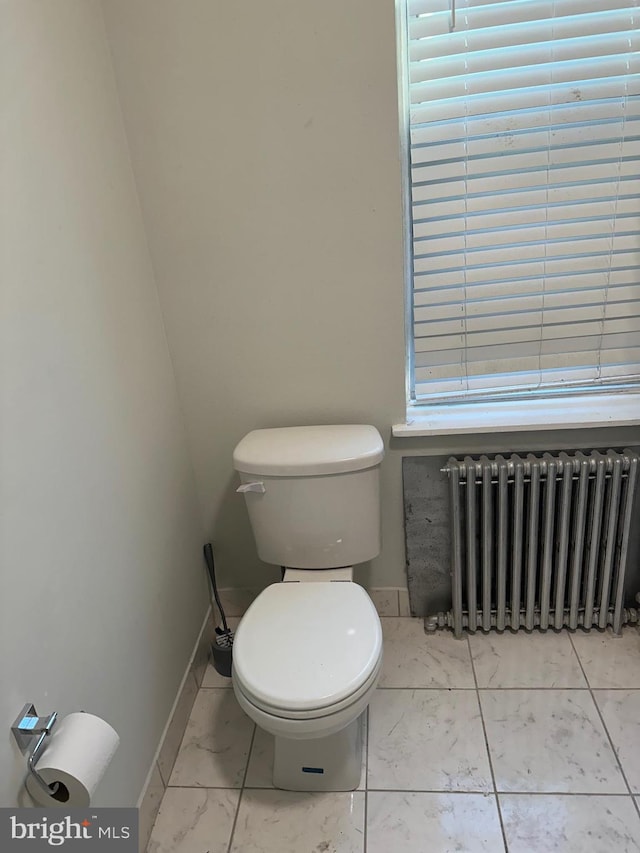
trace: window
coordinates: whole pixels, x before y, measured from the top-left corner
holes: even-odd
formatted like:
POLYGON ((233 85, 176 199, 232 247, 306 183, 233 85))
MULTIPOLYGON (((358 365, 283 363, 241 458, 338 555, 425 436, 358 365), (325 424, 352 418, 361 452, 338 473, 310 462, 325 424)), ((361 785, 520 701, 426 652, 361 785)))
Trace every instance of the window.
POLYGON ((640 390, 640 11, 636 0, 406 0, 409 151, 412 232, 411 341, 408 361, 410 400, 413 405, 500 401, 640 390))

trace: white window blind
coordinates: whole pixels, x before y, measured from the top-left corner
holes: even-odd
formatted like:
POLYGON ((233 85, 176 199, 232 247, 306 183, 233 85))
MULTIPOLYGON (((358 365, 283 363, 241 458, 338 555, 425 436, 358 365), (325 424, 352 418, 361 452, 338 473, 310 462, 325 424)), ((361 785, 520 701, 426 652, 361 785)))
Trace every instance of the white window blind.
POLYGON ((412 399, 418 402, 497 399, 525 394, 635 387, 640 383, 640 45, 638 0, 457 0, 454 13, 449 0, 407 0, 411 189, 413 240, 413 310, 412 399))

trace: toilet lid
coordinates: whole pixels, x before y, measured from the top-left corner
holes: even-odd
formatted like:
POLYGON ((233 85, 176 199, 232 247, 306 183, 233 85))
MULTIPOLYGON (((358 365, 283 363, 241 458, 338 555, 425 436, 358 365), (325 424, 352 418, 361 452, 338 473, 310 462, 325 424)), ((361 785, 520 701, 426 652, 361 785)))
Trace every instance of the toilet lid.
POLYGON ((379 662, 382 650, 382 635, 379 617, 371 600, 363 588, 352 582, 289 582, 275 584, 265 589, 253 603, 241 621, 234 640, 233 651, 234 676, 246 692, 265 705, 282 710, 302 711, 319 709, 334 705, 355 693, 372 673, 379 662))

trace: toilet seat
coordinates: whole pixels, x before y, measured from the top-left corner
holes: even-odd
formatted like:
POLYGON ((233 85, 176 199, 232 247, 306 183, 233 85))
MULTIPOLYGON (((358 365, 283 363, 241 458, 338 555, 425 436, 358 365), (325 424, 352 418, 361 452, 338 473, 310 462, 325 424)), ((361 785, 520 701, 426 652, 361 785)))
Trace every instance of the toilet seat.
POLYGON ((265 589, 253 603, 241 621, 234 640, 233 659, 234 688, 242 705, 246 702, 258 715, 290 721, 319 721, 360 704, 375 687, 381 666, 382 652, 382 633, 379 617, 371 600, 363 588, 352 582, 277 583, 265 589))
POLYGON ((307 716, 281 716, 281 712, 273 713, 257 706, 243 692, 236 677, 233 681, 233 688, 238 703, 248 716, 262 728, 275 736, 294 740, 313 739, 325 737, 341 731, 361 715, 368 705, 375 690, 382 665, 382 657, 378 665, 364 686, 351 701, 341 703, 340 707, 324 709, 319 716, 314 716, 312 712, 306 712, 307 716))
POLYGON ((271 716, 289 720, 311 720, 320 719, 336 713, 355 704, 364 695, 369 693, 376 685, 382 666, 382 657, 380 657, 378 664, 363 684, 352 694, 346 697, 336 704, 315 709, 299 710, 285 710, 278 707, 256 699, 241 681, 236 672, 234 672, 234 686, 252 706, 271 716))

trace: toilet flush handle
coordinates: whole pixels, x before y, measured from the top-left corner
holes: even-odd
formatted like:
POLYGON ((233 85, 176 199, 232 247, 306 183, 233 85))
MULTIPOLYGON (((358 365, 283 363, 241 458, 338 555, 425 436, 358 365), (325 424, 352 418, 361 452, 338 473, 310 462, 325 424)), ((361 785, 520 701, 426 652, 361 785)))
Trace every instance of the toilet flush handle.
POLYGON ((236 490, 236 492, 244 493, 249 492, 265 493, 266 489, 264 483, 259 481, 241 484, 236 490))

